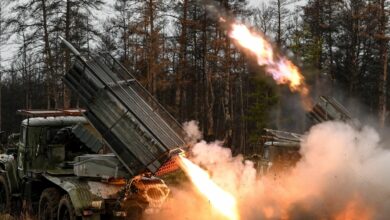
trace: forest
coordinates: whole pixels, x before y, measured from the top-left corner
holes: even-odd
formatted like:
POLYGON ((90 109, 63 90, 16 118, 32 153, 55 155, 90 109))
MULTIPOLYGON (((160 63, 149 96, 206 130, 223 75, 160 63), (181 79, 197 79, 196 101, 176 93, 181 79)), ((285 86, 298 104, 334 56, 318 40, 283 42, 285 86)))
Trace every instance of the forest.
POLYGON ((264 33, 279 51, 289 57, 300 68, 307 81, 314 99, 320 95, 332 95, 358 115, 369 114, 382 128, 388 124, 388 49, 389 39, 388 19, 389 11, 388 0, 271 0, 258 4, 244 0, 218 0, 212 1, 185 0, 0 0, 0 102, 1 106, 0 129, 9 132, 18 132, 21 117, 16 115, 17 109, 54 109, 83 107, 77 97, 64 86, 62 77, 72 65, 73 56, 60 42, 60 35, 77 47, 85 57, 104 52, 112 54, 157 98, 180 123, 196 119, 206 140, 221 140, 236 153, 254 152, 264 127, 304 133, 308 122, 300 104, 298 95, 292 93, 284 86, 277 85, 265 73, 264 68, 257 66, 253 57, 247 56, 232 43, 216 15, 208 10, 208 4, 214 4, 253 29, 264 33), (11 46, 14 52, 11 57, 3 58, 11 46))

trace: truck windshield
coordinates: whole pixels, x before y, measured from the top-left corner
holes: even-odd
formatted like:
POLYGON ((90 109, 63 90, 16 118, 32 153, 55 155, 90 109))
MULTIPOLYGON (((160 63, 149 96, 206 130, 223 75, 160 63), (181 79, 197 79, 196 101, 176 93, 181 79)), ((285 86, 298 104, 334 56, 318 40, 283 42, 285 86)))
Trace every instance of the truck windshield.
POLYGON ((72 127, 51 127, 49 128, 48 128, 46 133, 47 137, 47 143, 50 145, 64 145, 65 149, 65 160, 69 161, 74 159, 74 157, 84 154, 89 154, 93 153, 93 151, 84 145, 72 132, 72 127))

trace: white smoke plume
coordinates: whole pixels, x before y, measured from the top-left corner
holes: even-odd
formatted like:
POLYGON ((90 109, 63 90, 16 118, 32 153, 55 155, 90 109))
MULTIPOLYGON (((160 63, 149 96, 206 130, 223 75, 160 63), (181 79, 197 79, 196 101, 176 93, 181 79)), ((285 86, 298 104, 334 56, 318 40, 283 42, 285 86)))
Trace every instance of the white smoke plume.
POLYGON ((243 213, 246 219, 257 219, 259 215, 265 218, 308 219, 388 219, 390 215, 389 205, 390 187, 390 172, 386 171, 390 164, 390 151, 384 150, 380 145, 380 139, 378 133, 370 127, 356 128, 348 124, 337 122, 326 122, 312 128, 302 141, 301 152, 302 158, 291 172, 277 179, 270 177, 263 178, 254 185, 252 197, 243 199, 244 207, 249 207, 243 213))
MULTIPOLYGON (((221 187, 235 196, 238 201, 241 219, 334 219, 338 220, 351 219, 390 219, 390 171, 390 151, 384 149, 384 145, 380 143, 380 138, 377 132, 371 127, 358 128, 342 122, 327 122, 313 127, 303 138, 300 152, 302 156, 301 160, 289 172, 279 176, 270 175, 257 178, 252 162, 244 161, 242 156, 233 157, 229 149, 222 147, 221 142, 208 143, 201 141, 193 146, 191 160, 209 171, 214 181, 221 187)), ((167 204, 169 209, 175 210, 174 214, 169 215, 169 219, 219 219, 205 199, 199 196, 190 184, 172 190, 173 197, 167 204)))
POLYGON ((192 145, 194 144, 203 138, 202 135, 202 134, 199 129, 199 122, 192 120, 193 121, 185 122, 183 124, 183 128, 186 133, 186 142, 192 145))
POLYGON ((253 163, 249 161, 243 161, 243 156, 232 157, 231 149, 222 147, 222 142, 213 142, 208 144, 204 140, 195 145, 192 149, 192 156, 191 160, 195 163, 203 167, 210 172, 211 177, 219 186, 235 195, 240 195, 246 192, 248 188, 254 181, 256 177, 256 171, 253 167, 253 163))

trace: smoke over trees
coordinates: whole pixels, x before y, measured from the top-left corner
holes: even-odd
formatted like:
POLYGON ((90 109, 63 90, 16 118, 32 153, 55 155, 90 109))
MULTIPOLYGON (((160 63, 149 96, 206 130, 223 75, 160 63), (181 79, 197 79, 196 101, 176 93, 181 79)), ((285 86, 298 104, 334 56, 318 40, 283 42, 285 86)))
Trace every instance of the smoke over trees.
MULTIPOLYGON (((300 131, 304 129, 304 116, 302 112, 296 117, 290 113, 296 109, 286 97, 296 98, 282 88, 278 88, 261 73, 265 70, 254 67, 252 59, 243 55, 230 41, 214 14, 208 12, 204 4, 197 0, 149 0, 145 1, 131 0, 104 1, 100 0, 69 0, 65 1, 51 0, 1 1, 0 47, 3 54, 7 51, 7 44, 18 43, 17 54, 5 63, 0 55, 2 81, 1 129, 8 131, 17 131, 19 119, 15 117, 15 110, 23 108, 57 108, 78 106, 77 97, 72 96, 64 87, 61 78, 70 67, 72 55, 60 45, 59 36, 63 36, 85 54, 107 51, 116 56, 169 111, 180 121, 197 120, 205 139, 218 139, 224 141, 225 145, 233 148, 234 153, 248 153, 256 143, 263 127, 300 131)), ((382 125, 386 125, 388 91, 387 84, 388 26, 387 1, 314 0, 310 0, 295 9, 294 1, 276 0, 258 7, 248 6, 248 1, 236 0, 217 0, 216 4, 264 32, 286 54, 294 53, 300 57, 295 62, 302 67, 315 95, 328 94, 341 98, 338 91, 345 91, 345 98, 353 98, 362 102, 368 111, 377 117, 382 125)))

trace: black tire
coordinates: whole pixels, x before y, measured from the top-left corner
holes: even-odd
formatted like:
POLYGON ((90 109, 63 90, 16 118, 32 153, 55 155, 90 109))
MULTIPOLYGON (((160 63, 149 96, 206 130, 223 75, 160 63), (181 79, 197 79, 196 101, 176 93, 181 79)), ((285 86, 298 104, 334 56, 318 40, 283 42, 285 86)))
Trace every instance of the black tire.
POLYGON ((77 219, 74 207, 68 194, 65 194, 61 199, 59 203, 58 214, 57 213, 58 219, 59 220, 75 220, 77 219))
POLYGON ((57 216, 58 207, 61 196, 59 191, 55 188, 46 188, 42 193, 39 201, 38 218, 40 220, 56 220, 57 216))
POLYGON ((9 191, 8 184, 4 176, 0 175, 0 213, 4 214, 6 213, 10 213, 11 203, 11 196, 9 191))

